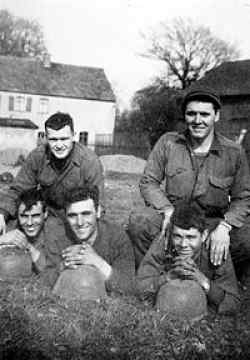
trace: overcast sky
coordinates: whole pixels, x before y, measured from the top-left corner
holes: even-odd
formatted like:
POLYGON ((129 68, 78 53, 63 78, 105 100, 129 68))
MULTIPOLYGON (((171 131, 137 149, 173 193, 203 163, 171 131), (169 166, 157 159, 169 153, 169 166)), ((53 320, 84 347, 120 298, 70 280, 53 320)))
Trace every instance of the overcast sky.
POLYGON ((250 58, 250 0, 104 0, 0 0, 0 8, 9 10, 15 15, 37 19, 43 28, 47 47, 52 57, 52 61, 71 64, 103 67, 108 77, 125 104, 127 103, 133 92, 147 84, 153 76, 158 74, 161 68, 158 62, 146 60, 138 54, 143 51, 144 44, 140 35, 141 31, 146 32, 148 28, 156 26, 159 21, 169 20, 175 17, 189 17, 199 24, 208 25, 214 34, 229 42, 236 43, 241 51, 241 58, 250 58))

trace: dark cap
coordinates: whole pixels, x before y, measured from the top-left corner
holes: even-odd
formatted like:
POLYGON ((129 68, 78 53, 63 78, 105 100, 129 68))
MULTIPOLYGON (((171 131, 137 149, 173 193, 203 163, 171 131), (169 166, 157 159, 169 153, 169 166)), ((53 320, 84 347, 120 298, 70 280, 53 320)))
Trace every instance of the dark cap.
POLYGON ((202 88, 204 89, 196 89, 190 90, 185 96, 182 105, 182 109, 183 113, 185 112, 187 104, 192 101, 196 101, 211 102, 215 106, 215 110, 217 110, 221 108, 221 104, 219 96, 216 93, 216 92, 210 89, 202 88))

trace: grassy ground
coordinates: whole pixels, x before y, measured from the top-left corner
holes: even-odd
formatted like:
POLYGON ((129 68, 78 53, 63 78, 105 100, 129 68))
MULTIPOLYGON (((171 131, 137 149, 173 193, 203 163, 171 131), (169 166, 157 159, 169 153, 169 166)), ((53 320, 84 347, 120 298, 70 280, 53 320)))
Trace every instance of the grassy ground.
MULTIPOLYGON (((98 304, 94 303, 75 302, 69 303, 58 299, 50 293, 49 289, 43 284, 42 280, 36 277, 27 281, 21 280, 11 284, 0 283, 0 359, 42 359, 46 360, 73 359, 119 359, 123 360, 172 359, 250 359, 250 297, 249 290, 243 293, 242 309, 236 317, 219 317, 212 313, 198 323, 190 324, 171 319, 165 315, 144 307, 135 297, 119 298, 110 298, 98 304)), ((106 187, 108 210, 106 217, 124 226, 127 222, 128 216, 131 209, 142 204, 137 185, 139 177, 135 175, 110 173, 107 177, 106 187)))

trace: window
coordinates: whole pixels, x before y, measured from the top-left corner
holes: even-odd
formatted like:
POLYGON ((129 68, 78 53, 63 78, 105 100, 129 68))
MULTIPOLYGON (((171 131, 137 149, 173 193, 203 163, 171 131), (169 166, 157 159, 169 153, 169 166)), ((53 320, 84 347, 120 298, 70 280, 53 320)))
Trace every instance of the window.
POLYGON ((82 132, 80 132, 79 137, 79 142, 84 145, 87 146, 88 144, 88 132, 84 131, 82 132))
POLYGON ((48 113, 48 107, 49 103, 48 99, 44 98, 40 98, 39 109, 39 113, 44 114, 48 113))
POLYGON ((38 147, 39 145, 44 143, 46 142, 45 133, 44 131, 39 131, 37 137, 37 143, 38 147))
POLYGON ((15 100, 14 107, 15 111, 17 111, 21 112, 25 111, 25 100, 24 96, 17 96, 15 100))
POLYGON ((31 112, 32 108, 32 97, 27 97, 26 104, 26 112, 31 112))
POLYGON ((9 111, 14 111, 14 96, 9 96, 9 111))
POLYGON ((9 107, 8 105, 9 111, 25 112, 31 112, 32 106, 32 97, 27 97, 19 95, 17 96, 9 96, 9 107))

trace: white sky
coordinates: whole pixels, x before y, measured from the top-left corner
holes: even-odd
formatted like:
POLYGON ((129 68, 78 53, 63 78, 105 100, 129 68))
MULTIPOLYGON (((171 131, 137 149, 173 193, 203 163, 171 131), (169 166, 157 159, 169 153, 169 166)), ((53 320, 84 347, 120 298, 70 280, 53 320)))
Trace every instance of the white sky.
POLYGON ((236 43, 241 51, 241 58, 250 58, 250 0, 0 0, 0 9, 9 9, 14 15, 37 19, 42 26, 45 35, 46 45, 52 57, 52 61, 71 64, 103 67, 109 79, 122 101, 126 104, 134 91, 146 85, 154 75, 159 73, 161 66, 155 61, 150 61, 138 55, 143 49, 143 42, 139 33, 155 26, 160 21, 169 20, 175 17, 189 17, 199 24, 208 25, 214 34, 229 42, 236 43))

